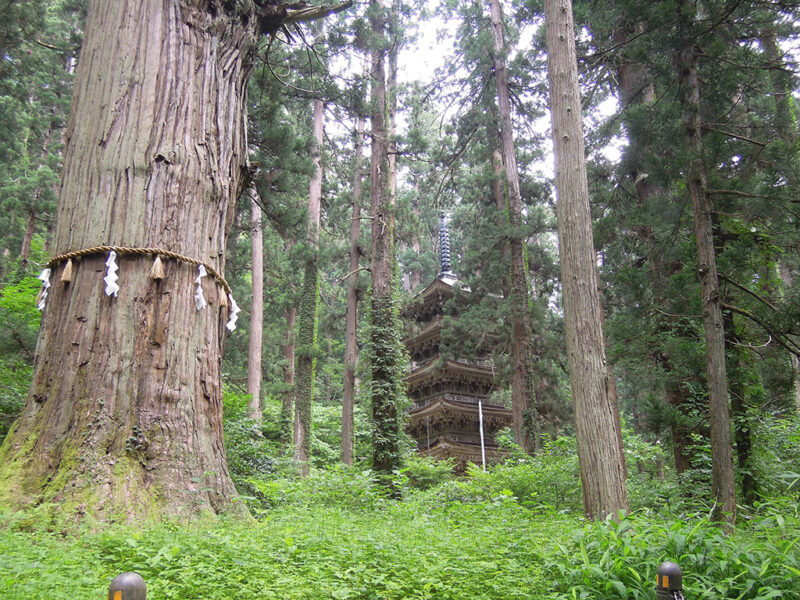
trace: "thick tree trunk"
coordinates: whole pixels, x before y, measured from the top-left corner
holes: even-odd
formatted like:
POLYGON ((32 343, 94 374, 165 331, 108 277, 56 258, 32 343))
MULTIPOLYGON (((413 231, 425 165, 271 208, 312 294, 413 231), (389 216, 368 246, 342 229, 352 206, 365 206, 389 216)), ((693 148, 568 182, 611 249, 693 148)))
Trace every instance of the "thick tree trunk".
POLYGON ((354 458, 354 403, 356 392, 356 372, 358 360, 357 330, 359 290, 358 279, 359 262, 361 254, 359 241, 361 225, 362 168, 365 121, 359 118, 354 138, 355 152, 355 160, 353 182, 353 202, 351 218, 349 278, 347 296, 345 342, 345 362, 343 391, 341 446, 341 461, 352 466, 354 458))
POLYGON ((310 181, 308 210, 307 253, 304 277, 303 296, 301 302, 298 338, 300 349, 297 356, 294 439, 294 459, 301 464, 301 475, 308 475, 311 443, 311 409, 314 393, 314 382, 316 361, 317 326, 319 293, 318 284, 318 248, 322 186, 322 171, 321 154, 323 135, 324 104, 321 99, 315 99, 313 111, 313 139, 312 158, 314 165, 314 172, 310 181))
POLYGON ((248 404, 248 416, 260 423, 262 418, 262 411, 260 397, 262 371, 261 366, 262 354, 263 320, 263 245, 262 212, 256 197, 257 191, 252 187, 251 196, 252 288, 251 315, 250 321, 247 381, 247 392, 252 396, 248 404))
POLYGON ((490 0, 490 13, 494 42, 493 58, 499 110, 501 122, 500 132, 506 188, 505 192, 510 229, 509 242, 511 261, 510 286, 512 337, 511 359, 512 365, 511 383, 513 420, 515 440, 524 450, 531 451, 531 441, 524 424, 529 409, 534 422, 538 419, 533 401, 534 397, 534 378, 531 351, 532 328, 528 309, 529 299, 525 250, 525 241, 523 233, 522 203, 513 135, 508 80, 505 62, 506 52, 503 33, 502 16, 499 0, 490 0))
MULTIPOLYGON (((715 504, 711 519, 733 521, 735 517, 735 484, 725 356, 725 337, 713 234, 713 201, 707 191, 706 178, 702 157, 702 142, 699 81, 697 71, 697 49, 690 34, 691 23, 683 22, 684 44, 679 55, 679 76, 685 95, 685 108, 686 146, 690 156, 687 184, 693 205, 698 262, 698 270, 701 286, 704 327, 705 331, 712 459, 712 481, 715 504)), ((685 22, 693 12, 689 2, 683 1, 687 12, 682 13, 685 22)))
MULTIPOLYGON (((221 306, 222 287, 210 276, 201 283, 209 306, 195 310, 195 265, 165 259, 166 280, 148 279, 151 260, 141 256, 119 255, 119 296, 110 298, 103 293, 104 255, 93 255, 74 262, 72 284, 58 283, 63 261, 55 267, 41 329, 33 381, 26 408, 0 451, 0 504, 22 507, 50 501, 63 503, 64 510, 114 516, 185 515, 204 508, 219 511, 237 506, 222 443, 222 398, 220 382, 220 346, 229 308, 221 306)), ((246 167, 245 92, 257 35, 254 15, 226 14, 194 1, 146 0, 136 3, 95 0, 90 7, 67 135, 58 220, 53 245, 53 255, 105 244, 134 247, 159 247, 207 262, 223 273, 225 240, 246 167)))
POLYGON ((575 413, 575 422, 585 513, 590 518, 603 518, 629 508, 625 484, 625 460, 617 430, 615 413, 619 408, 611 402, 600 310, 600 300, 596 284, 593 242, 588 187, 586 175, 571 0, 546 0, 544 5, 556 177, 558 224, 567 348, 575 413))
POLYGON ((387 148, 387 109, 385 65, 386 39, 384 31, 386 15, 381 0, 370 0, 370 23, 373 39, 371 52, 372 78, 371 103, 372 107, 371 124, 372 141, 371 146, 371 277, 372 283, 371 380, 373 468, 383 479, 385 484, 390 484, 393 471, 400 465, 400 416, 398 408, 400 397, 400 358, 399 317, 395 300, 394 279, 394 208, 391 203, 390 171, 387 148))

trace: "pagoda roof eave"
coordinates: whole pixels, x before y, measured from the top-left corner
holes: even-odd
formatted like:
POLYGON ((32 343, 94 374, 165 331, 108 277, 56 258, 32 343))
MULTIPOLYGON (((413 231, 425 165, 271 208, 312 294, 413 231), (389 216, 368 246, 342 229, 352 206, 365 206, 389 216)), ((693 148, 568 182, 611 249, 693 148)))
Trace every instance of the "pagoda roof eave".
MULTIPOLYGON (((449 408, 455 411, 472 413, 477 412, 478 408, 477 403, 471 403, 455 401, 445 398, 439 398, 421 407, 409 411, 409 416, 413 419, 420 418, 437 412, 445 408, 449 408)), ((513 418, 513 412, 501 405, 489 403, 482 403, 482 411, 487 418, 492 417, 504 417, 513 418)))
POLYGON ((404 381, 408 384, 436 372, 444 371, 453 374, 467 375, 468 374, 494 378, 494 370, 493 368, 475 364, 469 364, 450 359, 446 360, 441 366, 437 367, 437 359, 433 358, 427 363, 421 366, 405 377, 404 381))

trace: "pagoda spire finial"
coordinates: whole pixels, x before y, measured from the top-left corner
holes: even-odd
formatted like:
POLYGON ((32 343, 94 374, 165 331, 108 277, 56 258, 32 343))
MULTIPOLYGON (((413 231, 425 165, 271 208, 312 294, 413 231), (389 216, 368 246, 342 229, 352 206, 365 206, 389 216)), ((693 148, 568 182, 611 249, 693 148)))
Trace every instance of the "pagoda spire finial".
POLYGON ((440 216, 439 227, 440 264, 440 272, 436 277, 440 279, 447 277, 457 279, 457 275, 451 271, 450 248, 450 240, 444 211, 442 211, 440 216))

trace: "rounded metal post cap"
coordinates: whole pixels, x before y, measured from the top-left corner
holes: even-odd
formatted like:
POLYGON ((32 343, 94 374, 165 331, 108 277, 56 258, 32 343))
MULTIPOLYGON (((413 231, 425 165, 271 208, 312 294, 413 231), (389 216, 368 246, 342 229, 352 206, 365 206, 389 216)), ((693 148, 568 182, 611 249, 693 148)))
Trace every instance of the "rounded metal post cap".
POLYGON ((660 564, 657 570, 657 587, 667 591, 678 591, 682 590, 682 572, 679 566, 675 562, 667 561, 660 564))
POLYGON ((146 600, 146 585, 144 580, 139 574, 132 572, 126 572, 119 575, 113 579, 110 585, 108 595, 108 600, 146 600))

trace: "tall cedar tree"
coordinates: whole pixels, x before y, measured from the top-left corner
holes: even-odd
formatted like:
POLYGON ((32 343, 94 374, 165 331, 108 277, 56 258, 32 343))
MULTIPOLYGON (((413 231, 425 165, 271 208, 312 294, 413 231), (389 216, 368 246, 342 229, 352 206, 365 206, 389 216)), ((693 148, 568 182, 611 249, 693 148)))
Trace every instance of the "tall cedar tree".
POLYGON ((296 372, 294 434, 294 459, 301 464, 301 474, 308 475, 311 444, 311 407, 314 395, 314 384, 316 363, 318 322, 319 283, 318 278, 318 251, 323 172, 321 158, 323 135, 324 103, 318 98, 313 101, 313 123, 312 158, 314 169, 310 179, 309 190, 307 233, 306 238, 307 245, 304 272, 303 294, 300 307, 296 372))
POLYGON ((354 407, 356 391, 356 372, 359 355, 358 351, 357 332, 359 291, 358 274, 361 251, 360 247, 362 180, 363 147, 365 134, 365 119, 358 117, 354 136, 355 158, 353 181, 353 198, 351 215, 348 283, 346 313, 345 345, 341 440, 341 461, 352 466, 354 458, 354 407))
POLYGON ((502 152, 502 164, 505 169, 505 209, 508 215, 509 229, 509 247, 511 263, 510 284, 512 335, 511 360, 512 365, 511 388, 514 434, 516 442, 527 451, 531 449, 530 439, 523 422, 529 410, 533 413, 533 423, 538 421, 535 411, 533 390, 534 382, 532 348, 532 325, 530 320, 527 266, 523 228, 522 202, 514 141, 508 78, 505 61, 506 48, 504 43, 502 14, 499 0, 490 0, 490 13, 494 44, 494 69, 500 119, 500 133, 502 152))
POLYGON ((260 423, 262 418, 262 411, 260 399, 262 372, 263 306, 264 299, 263 286, 264 281, 263 266, 264 251, 263 244, 262 214, 255 187, 251 187, 251 265, 252 291, 248 354, 247 391, 251 396, 247 409, 249 418, 253 419, 260 423))
POLYGON ((589 518, 601 519, 627 509, 628 503, 625 481, 625 461, 618 428, 618 409, 609 392, 609 374, 606 362, 599 293, 596 283, 596 270, 585 161, 574 30, 571 0, 546 0, 544 4, 548 55, 548 73, 556 176, 557 210, 566 336, 571 385, 575 409, 575 422, 585 513, 589 518))
MULTIPOLYGON (((105 255, 89 255, 75 262, 71 284, 58 283, 66 263, 57 263, 42 325, 33 380, 25 410, 0 450, 0 503, 19 508, 50 501, 63 503, 66 510, 127 518, 161 514, 187 515, 199 509, 238 510, 222 444, 220 349, 229 308, 223 305, 224 288, 208 276, 202 285, 209 305, 198 312, 194 304, 196 267, 177 260, 165 260, 166 280, 149 279, 150 261, 140 256, 120 255, 120 296, 106 297, 102 283, 105 255)), ((108 0, 94 0, 90 7, 67 135, 58 218, 53 244, 53 255, 103 245, 164 248, 209 263, 223 273, 225 239, 246 174, 245 91, 258 37, 288 22, 321 16, 331 11, 291 9, 278 2, 240 3, 175 0, 131 4, 108 0)))
POLYGON ((702 156, 703 150, 700 109, 700 90, 697 70, 698 48, 692 35, 696 8, 693 2, 685 1, 680 4, 680 24, 681 45, 677 59, 679 77, 685 98, 685 142, 689 157, 687 184, 693 206, 699 277, 701 284, 703 318, 706 346, 706 361, 711 437, 712 471, 712 491, 716 502, 711 519, 733 521, 735 517, 735 481, 733 463, 730 413, 728 401, 728 386, 726 369, 725 338, 713 227, 714 202, 708 191, 706 174, 702 156))
POLYGON ((372 252, 371 267, 372 296, 371 303, 371 380, 373 469, 387 482, 400 463, 400 379, 401 375, 400 324, 395 294, 394 221, 394 208, 391 203, 390 174, 388 155, 385 55, 388 47, 385 32, 386 14, 381 0, 370 0, 369 17, 371 33, 371 78, 372 82, 371 95, 371 248, 372 252))

